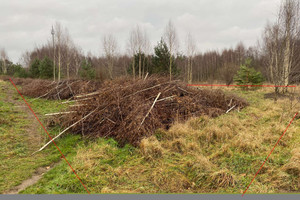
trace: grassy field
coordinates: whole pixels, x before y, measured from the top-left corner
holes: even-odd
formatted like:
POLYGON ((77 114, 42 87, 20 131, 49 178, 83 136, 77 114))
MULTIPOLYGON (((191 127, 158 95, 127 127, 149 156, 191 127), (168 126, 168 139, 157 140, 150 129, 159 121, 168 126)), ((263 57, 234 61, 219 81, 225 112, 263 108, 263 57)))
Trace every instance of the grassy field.
MULTIPOLYGON (((54 145, 50 145, 45 151, 34 155, 30 155, 35 151, 38 150, 40 146, 46 142, 49 138, 37 122, 21 98, 16 92, 11 83, 0 81, 0 149, 1 153, 0 158, 0 194, 18 185, 23 181, 31 177, 39 167, 50 167, 53 163, 61 162, 60 154, 57 150, 54 145), (32 117, 28 117, 29 114, 32 117)), ((62 105, 55 101, 37 100, 31 103, 33 109, 43 118, 41 114, 51 111, 57 111, 63 109, 62 105)), ((80 136, 68 135, 57 142, 62 151, 67 155, 76 153, 73 145, 80 142, 80 136)), ((52 136, 59 130, 59 126, 49 131, 52 136)), ((31 101, 32 99, 26 97, 27 101, 31 101)))
MULTIPOLYGON (((216 118, 203 117, 191 119, 187 122, 174 124, 169 131, 157 130, 154 136, 143 140, 138 148, 130 145, 120 148, 114 140, 100 138, 92 140, 69 134, 57 140, 58 145, 91 193, 242 193, 250 182, 261 165, 300 107, 296 100, 282 97, 277 102, 273 100, 264 98, 266 94, 272 92, 271 88, 252 91, 242 91, 238 89, 228 89, 225 93, 234 93, 247 99, 251 105, 241 111, 233 111, 216 118)), ((34 144, 28 139, 26 131, 30 123, 25 111, 15 108, 16 102, 7 102, 7 95, 12 95, 15 101, 22 101, 15 94, 7 94, 5 90, 9 83, 0 82, 2 89, 0 96, 0 139, 2 155, 0 161, 0 192, 7 190, 20 183, 31 176, 38 167, 58 163, 35 184, 20 192, 23 193, 87 193, 64 160, 60 161, 60 155, 53 145, 32 156, 31 153, 39 148, 46 140, 45 133, 38 129, 42 140, 34 144)), ((292 124, 249 189, 247 193, 287 193, 300 191, 300 137, 299 133, 300 121, 298 117, 292 124)), ((36 100, 31 103, 32 107, 39 115, 65 109, 57 101, 36 100)), ((49 131, 53 136, 59 132, 59 126, 49 131)))

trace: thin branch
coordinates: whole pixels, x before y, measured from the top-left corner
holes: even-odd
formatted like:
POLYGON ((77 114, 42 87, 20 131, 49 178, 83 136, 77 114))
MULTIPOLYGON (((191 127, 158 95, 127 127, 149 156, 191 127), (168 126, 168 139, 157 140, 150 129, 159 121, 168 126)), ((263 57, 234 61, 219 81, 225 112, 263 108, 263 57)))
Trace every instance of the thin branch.
POLYGON ((143 119, 140 125, 139 130, 140 128, 149 114, 153 108, 156 102, 161 94, 161 93, 160 91, 153 103, 151 107, 144 118, 143 119))
POLYGON ((59 137, 68 130, 80 122, 88 117, 98 109, 99 107, 96 108, 96 109, 91 112, 87 115, 82 118, 70 126, 65 129, 55 137, 52 139, 42 147, 38 150, 33 153, 32 154, 32 155, 36 153, 41 151, 46 147, 52 142, 59 137))
POLYGON ((230 109, 225 112, 228 113, 232 110, 232 109, 236 107, 236 105, 234 105, 234 106, 230 108, 230 109))

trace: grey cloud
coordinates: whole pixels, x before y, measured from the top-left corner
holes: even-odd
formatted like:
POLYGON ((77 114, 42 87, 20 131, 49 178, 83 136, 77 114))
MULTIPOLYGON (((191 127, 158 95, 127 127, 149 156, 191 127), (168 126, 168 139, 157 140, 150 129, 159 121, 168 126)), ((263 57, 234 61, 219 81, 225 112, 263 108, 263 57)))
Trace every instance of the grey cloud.
POLYGON ((164 28, 169 19, 172 19, 177 29, 182 51, 184 50, 184 41, 187 33, 191 32, 196 38, 199 50, 204 51, 218 48, 219 49, 232 46, 242 40, 247 45, 255 44, 256 40, 260 36, 262 28, 266 24, 267 20, 274 20, 275 16, 280 0, 188 0, 184 1, 180 0, 130 0, 126 1, 122 0, 62 0, 58 1, 46 0, 0 0, 0 47, 4 47, 8 52, 9 57, 16 63, 24 50, 31 50, 34 46, 46 43, 50 38, 50 33, 51 25, 58 21, 68 28, 73 40, 86 52, 90 51, 97 55, 102 53, 101 42, 103 35, 110 33, 114 34, 118 40, 121 52, 125 52, 128 36, 131 29, 138 24, 147 31, 153 47, 163 34, 164 28))

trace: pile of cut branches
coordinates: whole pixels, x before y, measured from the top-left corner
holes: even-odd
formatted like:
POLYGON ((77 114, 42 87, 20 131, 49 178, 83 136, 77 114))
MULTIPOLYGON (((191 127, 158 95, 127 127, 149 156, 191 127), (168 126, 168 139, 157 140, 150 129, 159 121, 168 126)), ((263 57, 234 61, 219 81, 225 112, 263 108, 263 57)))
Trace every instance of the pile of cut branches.
POLYGON ((32 80, 24 82, 24 84, 22 84, 22 88, 21 93, 27 96, 38 98, 52 99, 59 100, 67 99, 71 99, 76 95, 83 93, 86 93, 93 92, 99 89, 101 83, 96 81, 78 80, 63 80, 59 82, 54 82, 49 80, 33 79, 32 80))
POLYGON ((113 137, 122 145, 126 143, 130 143, 136 145, 140 142, 142 138, 150 136, 158 128, 164 128, 168 129, 170 125, 176 121, 182 121, 194 116, 207 115, 211 117, 216 117, 224 113, 229 110, 240 109, 248 105, 246 101, 238 97, 230 95, 226 95, 220 90, 208 90, 196 89, 189 87, 184 83, 179 81, 169 81, 168 78, 156 77, 150 77, 145 80, 140 79, 135 81, 131 79, 122 78, 104 83, 102 84, 100 89, 93 93, 77 95, 74 100, 69 102, 75 102, 75 104, 69 107, 69 111, 60 116, 60 123, 65 127, 74 133, 84 135, 88 137, 113 137))

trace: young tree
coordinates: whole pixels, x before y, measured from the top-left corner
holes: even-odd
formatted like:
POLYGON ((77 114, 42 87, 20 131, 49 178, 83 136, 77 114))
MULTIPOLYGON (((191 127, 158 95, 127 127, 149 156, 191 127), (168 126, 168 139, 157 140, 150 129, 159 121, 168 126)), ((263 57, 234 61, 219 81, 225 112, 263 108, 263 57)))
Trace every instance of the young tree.
POLYGON ((35 59, 33 63, 31 65, 29 70, 30 74, 31 77, 34 78, 39 78, 40 74, 39 68, 40 62, 38 59, 35 59))
POLYGON ((58 61, 58 82, 60 81, 61 77, 61 65, 62 63, 61 58, 62 54, 61 50, 63 45, 63 28, 61 24, 62 23, 56 22, 55 26, 55 30, 56 44, 58 48, 57 47, 58 61))
POLYGON ((189 32, 186 39, 186 52, 188 60, 187 61, 187 79, 189 84, 193 83, 192 82, 193 74, 193 66, 192 66, 194 55, 195 57, 196 48, 196 44, 195 40, 191 34, 189 32))
MULTIPOLYGON (((299 55, 294 53, 295 49, 295 44, 300 38, 300 17, 299 13, 300 11, 299 0, 283 0, 278 14, 277 21, 273 24, 267 24, 263 37, 264 46, 263 44, 263 50, 265 50, 266 65, 269 70, 269 74, 270 80, 276 84, 288 86, 290 83, 290 77, 293 72, 293 67, 292 65, 299 55)), ((274 92, 278 93, 279 89, 276 87, 274 92)), ((283 93, 287 91, 287 86, 282 91, 283 93)))
MULTIPOLYGON (((264 80, 264 79, 261 73, 256 71, 255 69, 250 67, 251 63, 251 60, 249 59, 248 58, 245 62, 245 64, 241 65, 239 71, 237 71, 237 73, 234 77, 234 81, 239 85, 261 85, 264 80)), ((246 89, 248 89, 248 86, 245 86, 246 89)))
POLYGON ((136 34, 134 28, 130 33, 129 39, 128 42, 128 49, 130 53, 130 54, 132 57, 132 74, 134 79, 135 79, 135 75, 136 71, 135 66, 135 55, 137 51, 138 47, 137 49, 138 44, 137 46, 136 36, 135 36, 136 34))
POLYGON ((172 64, 173 60, 172 59, 177 47, 178 47, 178 42, 177 37, 176 30, 171 20, 170 19, 165 29, 165 35, 164 33, 166 43, 169 49, 169 68, 170 82, 172 79, 172 64))
MULTIPOLYGON (((169 72, 170 60, 170 53, 167 45, 162 38, 160 41, 154 49, 154 54, 152 58, 152 64, 149 70, 149 73, 157 73, 166 74, 169 72)), ((171 70, 172 68, 171 74, 173 74, 177 73, 175 62, 172 62, 171 70)), ((171 58, 174 59, 174 58, 175 57, 171 58)))
POLYGON ((108 70, 110 78, 113 79, 113 74, 114 62, 116 58, 117 50, 117 42, 114 36, 110 34, 106 36, 104 36, 103 41, 103 47, 104 51, 107 61, 108 70))
POLYGON ((52 60, 50 60, 47 56, 40 62, 39 67, 39 77, 45 79, 51 79, 49 78, 53 77, 53 64, 52 60))
POLYGON ((94 69, 89 61, 85 59, 85 61, 84 59, 81 65, 81 68, 79 72, 81 78, 86 79, 90 79, 88 80, 94 79, 96 75, 95 74, 95 69, 94 69))
MULTIPOLYGON (((279 20, 281 24, 284 34, 283 39, 285 42, 284 57, 283 64, 284 70, 283 75, 284 85, 287 86, 289 85, 289 79, 291 72, 291 63, 294 58, 293 50, 294 52, 295 42, 300 38, 299 33, 300 35, 300 25, 299 27, 300 18, 299 11, 300 13, 299 0, 284 0, 283 5, 282 3, 279 15, 279 20)), ((287 92, 287 88, 283 88, 283 92, 287 92)))
POLYGON ((141 29, 137 24, 136 28, 133 29, 130 34, 129 43, 129 49, 133 57, 133 63, 132 68, 134 76, 135 77, 136 70, 134 69, 136 64, 135 63, 135 56, 138 55, 138 74, 139 78, 142 78, 144 76, 145 64, 146 55, 142 59, 142 55, 145 55, 149 52, 150 44, 150 42, 147 35, 145 29, 143 32, 141 29))
POLYGON ((3 74, 7 74, 7 63, 8 57, 6 52, 4 48, 2 48, 0 52, 0 54, 2 62, 2 70, 3 74))
POLYGON ((76 47, 67 28, 65 28, 64 40, 65 44, 64 46, 65 48, 65 63, 66 67, 67 79, 70 79, 70 66, 73 59, 74 55, 76 52, 76 47))

